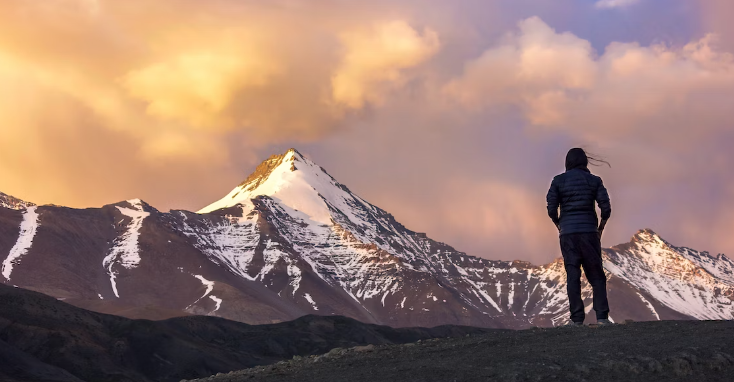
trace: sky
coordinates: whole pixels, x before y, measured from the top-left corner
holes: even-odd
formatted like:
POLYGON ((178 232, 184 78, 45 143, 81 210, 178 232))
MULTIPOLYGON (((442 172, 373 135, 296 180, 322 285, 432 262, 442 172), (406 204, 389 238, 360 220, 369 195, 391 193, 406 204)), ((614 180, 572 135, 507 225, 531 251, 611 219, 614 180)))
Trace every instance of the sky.
POLYGON ((394 215, 402 224, 477 257, 545 263, 560 255, 557 232, 546 213, 545 196, 552 177, 562 172, 567 149, 581 146, 612 164, 590 169, 603 178, 612 199, 613 214, 602 239, 604 247, 626 242, 639 229, 650 228, 675 245, 734 255, 734 149, 734 23, 734 2, 727 0, 335 0, 157 0, 0 0, 0 191, 29 201, 85 208, 139 197, 162 211, 177 209, 198 210, 228 193, 268 156, 296 147, 357 194, 394 215))

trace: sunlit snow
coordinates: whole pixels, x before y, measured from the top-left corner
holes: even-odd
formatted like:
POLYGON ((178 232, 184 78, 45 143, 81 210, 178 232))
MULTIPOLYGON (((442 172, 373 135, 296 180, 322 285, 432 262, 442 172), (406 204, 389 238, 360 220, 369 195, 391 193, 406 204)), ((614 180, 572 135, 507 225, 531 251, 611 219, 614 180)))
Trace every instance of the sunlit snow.
POLYGON ((216 303, 216 306, 215 309, 211 312, 208 314, 211 315, 220 309, 222 304, 223 300, 213 295, 211 295, 208 297, 216 303))
POLYGON ((121 266, 127 269, 131 269, 137 267, 140 262, 139 245, 140 229, 143 224, 143 220, 151 214, 144 211, 142 201, 138 199, 133 199, 126 202, 133 208, 117 207, 120 212, 131 219, 123 234, 116 239, 112 248, 107 256, 103 259, 103 265, 110 277, 110 282, 115 296, 120 298, 116 282, 116 276, 119 272, 114 269, 115 265, 121 266))
POLYGON ((23 215, 23 219, 20 226, 20 234, 15 244, 10 251, 9 254, 2 264, 2 274, 6 280, 10 280, 13 268, 29 250, 31 246, 39 225, 39 216, 36 205, 26 209, 23 215))
POLYGON ((317 311, 319 310, 318 307, 313 299, 309 293, 305 293, 304 296, 305 299, 312 305, 313 309, 317 311))

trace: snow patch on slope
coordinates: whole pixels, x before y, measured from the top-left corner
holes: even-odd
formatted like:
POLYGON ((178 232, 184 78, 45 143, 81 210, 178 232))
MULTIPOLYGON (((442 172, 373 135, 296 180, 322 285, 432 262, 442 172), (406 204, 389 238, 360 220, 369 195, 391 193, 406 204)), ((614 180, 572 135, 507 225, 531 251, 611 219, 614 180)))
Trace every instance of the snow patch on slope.
POLYGON ((204 227, 196 227, 186 223, 186 215, 182 212, 180 213, 184 218, 184 227, 183 234, 196 240, 194 246, 216 263, 224 266, 229 269, 235 274, 248 280, 255 281, 257 277, 249 275, 249 268, 260 240, 260 234, 257 229, 255 222, 246 218, 234 220, 225 220, 220 223, 214 224, 207 221, 204 227))
POLYGON ((508 295, 508 299, 507 308, 511 310, 513 305, 514 299, 515 284, 514 282, 510 282, 510 289, 508 295))
POLYGON ((211 295, 208 297, 216 303, 216 306, 214 310, 207 315, 212 315, 221 308, 221 303, 222 305, 223 300, 213 295, 211 295))
POLYGON ((304 296, 305 299, 312 305, 313 309, 317 311, 319 310, 318 307, 312 297, 309 293, 305 293, 304 296))
POLYGON ((197 301, 197 303, 200 299, 205 297, 211 293, 214 287, 214 282, 208 280, 203 277, 204 276, 198 275, 194 275, 195 278, 199 279, 206 288, 207 288, 204 294, 197 301))
POLYGON ((214 295, 210 295, 214 288, 215 282, 207 279, 201 275, 192 274, 195 278, 199 280, 206 289, 203 295, 187 307, 185 310, 188 310, 196 304, 203 299, 207 297, 212 300, 216 303, 216 308, 206 315, 211 315, 220 309, 223 300, 214 295))
POLYGON ((37 209, 36 205, 31 207, 27 208, 23 215, 23 220, 20 226, 20 234, 15 244, 11 249, 8 256, 2 263, 2 274, 6 280, 10 280, 14 264, 19 263, 21 258, 27 253, 31 246, 39 225, 39 215, 36 211, 37 209))
POLYGON ((112 248, 109 253, 103 260, 103 266, 107 271, 113 291, 116 297, 120 297, 117 287, 116 280, 117 271, 113 269, 115 265, 119 265, 127 269, 131 269, 137 267, 141 259, 139 253, 139 244, 140 230, 143 224, 143 220, 151 214, 143 210, 142 200, 137 199, 133 199, 126 202, 133 208, 115 207, 124 215, 131 218, 130 222, 127 226, 124 233, 116 239, 112 248))
POLYGON ((641 300, 648 308, 658 321, 660 321, 660 317, 652 304, 638 292, 637 293, 637 294, 641 300))
POLYGON ((302 277, 302 273, 300 269, 294 264, 288 264, 287 269, 287 273, 289 277, 290 282, 289 283, 293 288, 292 294, 294 297, 296 292, 299 288, 302 277))

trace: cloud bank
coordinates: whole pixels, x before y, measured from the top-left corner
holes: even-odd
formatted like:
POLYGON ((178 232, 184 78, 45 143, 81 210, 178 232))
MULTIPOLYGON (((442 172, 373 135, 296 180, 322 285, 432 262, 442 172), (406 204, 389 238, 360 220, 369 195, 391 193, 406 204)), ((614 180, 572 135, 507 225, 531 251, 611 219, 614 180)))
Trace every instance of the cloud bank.
POLYGON ((591 47, 590 42, 568 33, 558 33, 538 18, 531 18, 518 23, 519 33, 508 35, 504 43, 487 50, 478 58, 467 63, 463 75, 449 84, 446 93, 470 109, 497 107, 509 104, 520 107, 531 124, 546 130, 579 134, 587 138, 617 140, 636 134, 666 133, 655 137, 666 141, 670 135, 684 137, 689 144, 692 116, 699 132, 713 133, 730 129, 726 121, 731 112, 720 103, 732 100, 734 93, 734 55, 717 49, 715 35, 709 35, 681 47, 674 47, 658 44, 645 47, 635 43, 611 43, 600 56, 591 47))
MULTIPOLYGON (((681 244, 734 253, 734 243, 727 233, 734 218, 734 176, 729 174, 732 109, 734 102, 734 65, 731 28, 719 16, 730 2, 700 0, 703 29, 681 45, 667 42, 591 41, 592 32, 566 31, 560 15, 524 16, 509 28, 496 21, 515 7, 532 7, 535 2, 458 2, 449 8, 439 2, 411 1, 362 3, 325 1, 165 0, 155 2, 88 0, 5 0, 0 5, 0 190, 32 201, 85 207, 139 196, 161 208, 199 209, 235 186, 263 157, 296 145, 359 194, 391 212, 406 225, 482 257, 546 261, 558 254, 555 233, 544 212, 544 196, 551 177, 562 170, 562 160, 568 147, 583 145, 607 156, 613 169, 598 169, 612 191, 615 221, 608 229, 609 244, 626 240, 635 230, 648 225, 681 244)), ((624 7, 632 1, 599 1, 595 7, 624 7)))
MULTIPOLYGON (((288 140, 313 140, 335 128, 351 109, 361 109, 371 103, 379 103, 384 93, 397 89, 410 78, 409 71, 436 53, 439 43, 436 33, 429 29, 418 31, 405 20, 370 17, 320 23, 320 7, 304 11, 298 2, 266 5, 256 2, 217 1, 204 3, 182 0, 164 0, 145 8, 134 2, 56 0, 52 2, 30 2, 23 0, 10 0, 2 4, 1 74, 26 87, 35 87, 68 99, 98 116, 103 128, 125 134, 139 141, 142 155, 154 158, 166 157, 221 160, 214 147, 223 148, 227 133, 242 131, 250 135, 255 146, 288 140), (192 147, 201 145, 213 147, 198 154, 192 147), (313 18, 310 23, 300 18, 313 18)), ((347 13, 347 7, 333 11, 347 13)), ((6 104, 7 109, 16 109, 15 105, 6 104)), ((6 88, 8 94, 18 90, 6 88)))

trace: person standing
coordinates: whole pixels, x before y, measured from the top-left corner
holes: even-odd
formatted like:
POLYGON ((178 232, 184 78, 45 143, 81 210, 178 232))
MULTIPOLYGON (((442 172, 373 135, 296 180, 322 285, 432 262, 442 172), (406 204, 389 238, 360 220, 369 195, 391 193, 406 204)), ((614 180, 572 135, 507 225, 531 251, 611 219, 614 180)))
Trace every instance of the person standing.
POLYGON ((613 324, 608 320, 609 310, 606 286, 606 276, 603 268, 601 252, 601 235, 611 215, 611 205, 609 195, 600 177, 592 174, 588 168, 589 161, 595 162, 610 163, 588 156, 582 148, 572 148, 567 154, 565 162, 566 171, 554 177, 546 197, 548 213, 559 232, 561 250, 567 275, 567 289, 570 311, 570 319, 569 326, 582 326, 585 319, 584 305, 581 296, 581 267, 593 290, 593 306, 599 326, 613 324), (595 203, 597 203, 601 211, 601 221, 598 220, 595 203))

